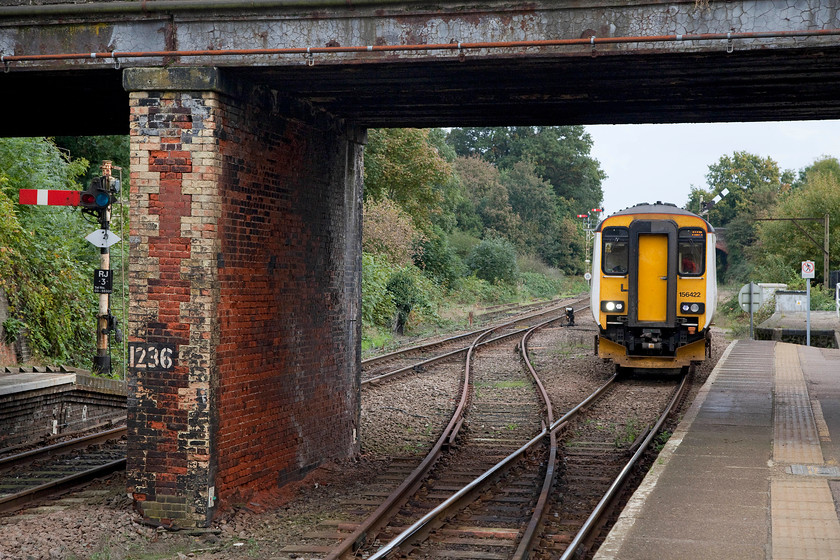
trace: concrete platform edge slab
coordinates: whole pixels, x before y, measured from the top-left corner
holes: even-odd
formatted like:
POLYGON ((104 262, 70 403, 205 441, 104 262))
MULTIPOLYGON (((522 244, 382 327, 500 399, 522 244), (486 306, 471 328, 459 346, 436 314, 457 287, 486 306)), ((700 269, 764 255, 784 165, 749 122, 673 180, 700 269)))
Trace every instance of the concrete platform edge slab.
POLYGON ((691 427, 719 374, 722 365, 726 360, 733 349, 740 341, 735 340, 726 349, 704 385, 698 392, 694 401, 660 453, 654 464, 630 499, 607 537, 595 555, 593 560, 618 560, 620 550, 629 533, 639 516, 649 496, 658 483, 660 477, 691 427))

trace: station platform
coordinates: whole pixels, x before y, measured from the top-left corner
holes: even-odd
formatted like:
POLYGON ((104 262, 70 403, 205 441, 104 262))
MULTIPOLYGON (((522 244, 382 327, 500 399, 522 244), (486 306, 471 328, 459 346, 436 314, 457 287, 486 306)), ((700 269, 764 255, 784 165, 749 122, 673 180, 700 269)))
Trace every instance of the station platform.
POLYGON ((782 342, 741 340, 731 343, 594 558, 599 560, 718 559, 840 559, 840 522, 837 509, 840 502, 840 350, 801 346, 782 342))

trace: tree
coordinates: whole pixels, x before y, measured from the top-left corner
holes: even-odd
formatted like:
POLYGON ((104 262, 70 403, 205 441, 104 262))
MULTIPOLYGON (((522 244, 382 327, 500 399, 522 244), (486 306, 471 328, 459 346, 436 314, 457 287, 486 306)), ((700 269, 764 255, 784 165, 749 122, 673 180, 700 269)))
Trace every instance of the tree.
POLYGON ((607 177, 600 168, 599 162, 591 157, 592 139, 582 126, 550 126, 546 127, 510 127, 453 129, 447 140, 461 157, 477 156, 501 169, 510 169, 517 161, 528 160, 533 163, 537 175, 551 184, 558 196, 566 199, 575 207, 587 209, 600 206, 603 199, 601 183, 607 177))
POLYGON ((73 161, 59 151, 53 143, 41 138, 0 139, 0 236, 0 286, 8 298, 11 318, 4 327, 9 331, 27 330, 27 339, 34 354, 39 361, 89 367, 94 348, 96 301, 90 284, 98 253, 82 239, 90 230, 79 214, 70 208, 28 207, 16 204, 18 189, 25 188, 79 189, 76 179, 86 171, 85 160, 73 161))
POLYGON ((551 185, 537 175, 535 167, 530 161, 520 160, 501 174, 502 182, 507 189, 510 202, 513 209, 520 218, 524 249, 540 258, 543 262, 568 272, 576 272, 579 268, 583 246, 582 232, 575 225, 569 216, 571 212, 568 201, 556 195, 551 185))
POLYGON ((495 166, 476 157, 462 158, 455 160, 454 167, 461 181, 465 198, 471 201, 476 213, 480 217, 483 227, 482 235, 486 238, 493 237, 502 237, 518 243, 521 238, 521 221, 512 208, 508 196, 508 191, 502 183, 499 171, 495 166))
POLYGON ((387 198, 393 201, 412 217, 416 225, 427 223, 432 215, 438 212, 443 197, 442 186, 450 183, 452 171, 450 165, 430 143, 428 130, 412 129, 371 129, 368 133, 368 143, 365 149, 364 198, 368 201, 380 201, 387 198))
MULTIPOLYGON (((822 268, 819 264, 823 262, 822 246, 824 234, 824 223, 818 220, 794 222, 787 220, 761 222, 757 228, 757 242, 750 252, 757 266, 763 273, 762 280, 786 282, 797 276, 801 261, 812 260, 818 263, 818 277, 822 278, 822 268)), ((830 226, 829 239, 829 253, 836 260, 840 252, 840 176, 829 166, 818 166, 805 174, 806 180, 800 187, 788 193, 774 209, 771 218, 821 218, 828 213, 830 226)))
POLYGON ((392 201, 386 198, 380 201, 366 201, 363 206, 363 223, 362 246, 364 252, 384 256, 393 264, 405 265, 411 263, 415 245, 422 242, 424 238, 422 234, 414 225, 410 217, 392 201))
POLYGON ((479 243, 473 250, 468 258, 467 264, 477 277, 492 283, 500 282, 505 283, 512 283, 517 280, 518 272, 515 247, 506 240, 497 238, 495 239, 487 239, 479 243))
POLYGON ((751 264, 747 257, 746 248, 752 245, 756 239, 755 217, 768 217, 772 213, 780 195, 789 190, 788 180, 793 178, 790 173, 782 174, 776 162, 770 158, 762 158, 744 151, 734 152, 732 156, 722 156, 716 164, 710 165, 707 176, 708 190, 704 195, 719 195, 727 188, 728 193, 708 211, 707 219, 715 227, 721 229, 726 241, 729 252, 728 259, 729 266, 724 276, 729 279, 747 280, 751 270, 751 264))

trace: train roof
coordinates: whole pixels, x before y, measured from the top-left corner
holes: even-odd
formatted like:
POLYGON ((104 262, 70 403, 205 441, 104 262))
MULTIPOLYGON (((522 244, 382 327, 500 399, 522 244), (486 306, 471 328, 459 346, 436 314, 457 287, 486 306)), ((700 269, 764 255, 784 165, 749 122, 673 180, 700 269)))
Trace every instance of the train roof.
MULTIPOLYGON (((621 210, 610 215, 607 219, 614 216, 645 214, 667 214, 691 216, 697 217, 704 220, 707 226, 707 231, 714 232, 713 226, 704 218, 684 209, 677 207, 675 204, 658 201, 652 204, 648 203, 641 203, 631 207, 621 210)), ((600 231, 603 221, 598 226, 596 230, 600 231)))

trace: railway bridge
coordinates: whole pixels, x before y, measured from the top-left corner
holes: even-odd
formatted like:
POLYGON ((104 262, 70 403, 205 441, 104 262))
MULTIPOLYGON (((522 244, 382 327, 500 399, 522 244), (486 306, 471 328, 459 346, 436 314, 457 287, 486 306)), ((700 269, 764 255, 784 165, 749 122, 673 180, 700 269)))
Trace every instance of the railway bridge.
POLYGON ((153 350, 172 349, 174 359, 133 368, 129 377, 129 425, 128 490, 149 522, 186 527, 208 525, 220 503, 295 480, 326 460, 351 456, 358 451, 362 159, 367 127, 597 124, 815 119, 840 117, 840 24, 835 0, 620 0, 517 1, 265 0, 167 0, 115 1, 13 0, 0 7, 0 101, 5 109, 0 125, 2 136, 131 134, 130 339, 153 350))

